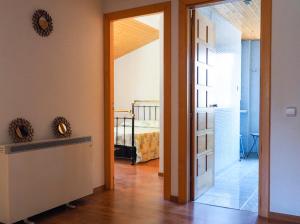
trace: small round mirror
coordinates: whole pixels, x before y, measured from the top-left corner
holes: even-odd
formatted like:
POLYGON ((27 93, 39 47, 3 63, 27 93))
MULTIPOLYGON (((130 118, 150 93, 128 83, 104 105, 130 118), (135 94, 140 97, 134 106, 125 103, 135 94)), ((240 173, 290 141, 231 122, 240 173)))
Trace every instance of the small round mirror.
POLYGON ((38 23, 41 29, 46 30, 49 26, 49 24, 46 18, 42 16, 39 18, 39 19, 38 23))
POLYGON ((14 143, 27 142, 29 142, 33 140, 34 131, 29 121, 25 119, 21 118, 17 118, 10 123, 9 130, 9 134, 11 137, 14 143))
POLYGON ((47 37, 48 36, 52 33, 53 29, 53 22, 51 17, 48 13, 47 11, 40 9, 35 11, 32 17, 32 22, 34 30, 41 36, 43 37, 47 37))
POLYGON ((28 137, 29 133, 28 129, 25 125, 21 125, 16 128, 16 133, 19 138, 23 139, 28 137))
POLYGON ((59 133, 63 135, 67 132, 67 128, 65 124, 64 123, 60 123, 58 126, 58 129, 59 133))
POLYGON ((72 133, 72 131, 71 126, 69 122, 66 118, 62 117, 56 117, 53 122, 53 131, 55 135, 56 136, 60 138, 64 138, 71 137, 72 133))

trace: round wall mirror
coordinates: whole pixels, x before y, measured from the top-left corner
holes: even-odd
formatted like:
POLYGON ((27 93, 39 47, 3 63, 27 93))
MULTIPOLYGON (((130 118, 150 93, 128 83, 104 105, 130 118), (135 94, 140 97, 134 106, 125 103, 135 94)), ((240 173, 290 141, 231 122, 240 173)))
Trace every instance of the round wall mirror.
POLYGON ((62 117, 56 117, 53 122, 53 131, 56 137, 63 138, 70 137, 72 134, 71 126, 69 122, 66 118, 62 117))
POLYGON ((35 30, 40 36, 45 37, 50 35, 53 30, 53 23, 52 18, 48 13, 47 11, 40 9, 38 10, 36 10, 32 18, 32 23, 35 30))
POLYGON ((30 122, 25 119, 21 118, 17 118, 10 123, 9 130, 9 134, 11 137, 14 143, 27 142, 29 142, 33 140, 33 134, 34 132, 30 122))

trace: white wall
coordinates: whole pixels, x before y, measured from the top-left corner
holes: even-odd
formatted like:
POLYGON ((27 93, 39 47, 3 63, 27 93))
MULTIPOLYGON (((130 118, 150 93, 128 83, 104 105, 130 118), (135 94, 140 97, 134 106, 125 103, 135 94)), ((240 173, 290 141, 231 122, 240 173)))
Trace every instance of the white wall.
POLYGON ((300 152, 300 140, 299 136, 300 130, 300 117, 299 113, 300 103, 300 90, 299 86, 300 80, 299 70, 300 52, 300 46, 299 42, 300 36, 300 0, 273 0, 273 15, 272 46, 272 67, 271 106, 271 176, 270 189, 271 197, 270 206, 272 212, 277 212, 300 216, 300 168, 299 164, 300 152), (292 106, 298 107, 298 115, 294 118, 289 118, 285 116, 285 107, 292 106))
MULTIPOLYGON (((250 119, 250 131, 253 133, 258 133, 259 131, 259 122, 260 100, 260 49, 260 41, 251 41, 251 61, 250 82, 250 115, 249 113, 250 119)), ((251 142, 252 144, 253 140, 253 138, 251 142)))
MULTIPOLYGON (((172 97, 171 108, 172 112, 171 121, 171 131, 172 129, 171 138, 172 143, 171 146, 171 194, 176 196, 178 193, 178 46, 178 0, 171 0, 172 4, 172 22, 171 26, 172 32, 172 37, 171 44, 172 50, 171 54, 172 56, 171 61, 172 65, 171 72, 171 91, 172 97)), ((166 0, 103 0, 103 9, 104 13, 143 6, 162 2, 166 2, 166 0)))
MULTIPOLYGON (((259 133, 259 117, 260 95, 260 40, 243 40, 242 43, 242 83, 243 81, 242 87, 241 109, 248 111, 241 114, 241 133, 243 136, 243 146, 245 151, 249 151, 253 144, 253 139, 250 133, 259 133)), ((258 147, 254 147, 253 151, 257 151, 258 147)))
POLYGON ((115 60, 115 100, 114 105, 116 109, 131 109, 131 105, 134 100, 160 100, 160 60, 161 62, 160 53, 160 40, 155 41, 146 45, 115 60))
POLYGON ((9 143, 8 128, 10 121, 17 117, 23 117, 31 121, 35 131, 34 140, 53 138, 51 127, 52 120, 59 115, 65 116, 71 123, 74 136, 92 135, 94 143, 94 186, 104 185, 103 140, 103 112, 103 104, 102 43, 102 17, 100 1, 96 0, 42 0, 28 0, 24 1, 14 0, 1 0, 0 5, 0 34, 1 38, 0 45, 0 100, 1 104, 0 117, 0 144, 9 143), (46 9, 52 17, 54 22, 54 31, 48 38, 43 38, 37 35, 32 26, 32 14, 38 8, 46 9))
MULTIPOLYGON (((243 40, 242 43, 242 87, 241 109, 248 111, 241 114, 241 132, 243 140, 243 147, 246 152, 250 150, 253 144, 253 139, 250 133, 259 133, 259 117, 260 95, 260 40, 243 40)), ((253 151, 257 151, 258 148, 254 148, 253 151)))

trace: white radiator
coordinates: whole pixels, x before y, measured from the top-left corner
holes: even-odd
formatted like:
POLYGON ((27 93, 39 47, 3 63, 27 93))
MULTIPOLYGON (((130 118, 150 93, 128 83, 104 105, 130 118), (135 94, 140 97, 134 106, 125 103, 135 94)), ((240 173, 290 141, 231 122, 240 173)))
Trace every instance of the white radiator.
POLYGON ((56 207, 65 204, 93 193, 92 178, 92 156, 91 137, 81 137, 79 138, 59 139, 29 143, 0 146, 0 222, 8 224, 16 222, 56 207))

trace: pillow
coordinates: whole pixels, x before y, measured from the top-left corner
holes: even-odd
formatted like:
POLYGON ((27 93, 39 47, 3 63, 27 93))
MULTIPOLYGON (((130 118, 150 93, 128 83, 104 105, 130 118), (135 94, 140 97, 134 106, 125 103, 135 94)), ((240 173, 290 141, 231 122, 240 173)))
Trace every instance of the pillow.
POLYGON ((160 125, 159 121, 155 120, 145 120, 147 121, 141 120, 135 120, 135 127, 139 127, 154 128, 159 128, 160 126, 160 125))
MULTIPOLYGON (((160 126, 160 125, 159 121, 151 120, 135 120, 135 127, 152 128, 159 128, 160 126)), ((126 120, 125 122, 125 126, 128 127, 132 127, 132 120, 126 120)), ((124 122, 123 122, 118 126, 120 127, 124 126, 124 122)))

